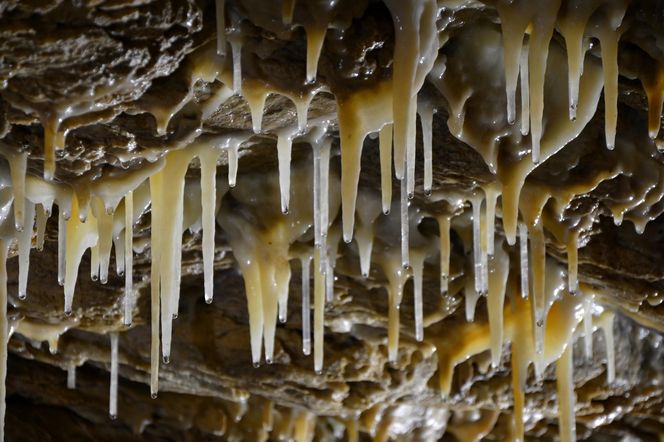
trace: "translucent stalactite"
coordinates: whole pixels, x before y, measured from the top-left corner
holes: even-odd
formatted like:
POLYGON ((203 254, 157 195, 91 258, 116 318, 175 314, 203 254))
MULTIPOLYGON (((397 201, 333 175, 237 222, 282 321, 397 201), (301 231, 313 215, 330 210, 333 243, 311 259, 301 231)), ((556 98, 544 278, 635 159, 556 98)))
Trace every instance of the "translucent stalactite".
POLYGON ((476 293, 483 294, 483 285, 482 276, 484 272, 483 264, 482 239, 481 231, 482 215, 482 209, 483 197, 473 197, 471 200, 472 211, 473 241, 474 288, 476 293))
POLYGON ((530 130, 530 104, 529 81, 528 58, 528 52, 529 46, 527 42, 525 42, 521 52, 519 69, 520 81, 521 109, 521 124, 520 131, 523 136, 526 136, 530 130))
POLYGON ((325 274, 326 278, 326 302, 331 303, 334 299, 334 267, 328 262, 328 266, 325 274))
POLYGON ((545 238, 541 218, 540 221, 529 229, 530 237, 530 244, 531 248, 530 252, 533 278, 532 287, 533 298, 532 299, 532 309, 534 328, 534 338, 536 353, 541 354, 543 350, 543 328, 546 310, 545 276, 546 254, 545 238))
POLYGON ((418 113, 420 118, 422 133, 422 139, 424 166, 424 175, 423 188, 425 195, 430 195, 432 190, 433 176, 432 144, 433 126, 433 120, 434 106, 429 102, 423 101, 418 103, 418 113))
POLYGON ((112 419, 116 419, 118 410, 117 406, 118 394, 118 336, 117 332, 110 332, 111 356, 110 384, 109 395, 109 415, 112 419))
POLYGON ((437 219, 439 227, 440 243, 440 293, 443 295, 447 293, 449 284, 450 252, 450 226, 451 216, 439 216, 437 219))
POLYGON ((217 37, 217 54, 221 56, 226 56, 226 40, 225 9, 225 0, 216 0, 216 15, 217 37))
MULTIPOLYGON (((321 209, 320 216, 320 224, 321 228, 320 232, 321 238, 321 245, 325 244, 327 238, 330 220, 329 218, 330 204, 330 192, 329 188, 330 184, 330 154, 332 139, 327 137, 322 143, 320 150, 320 205, 321 209)), ((325 263, 327 260, 327 255, 320 261, 325 263)), ((323 249, 327 249, 326 245, 323 249)))
POLYGON ((281 194, 281 208, 283 213, 288 213, 290 201, 290 185, 291 163, 292 139, 292 134, 286 131, 280 131, 278 134, 277 147, 278 155, 279 179, 281 194))
POLYGON ((523 299, 527 298, 529 293, 529 270, 528 247, 528 226, 524 223, 519 223, 518 228, 519 235, 520 279, 520 292, 523 299))
POLYGON ((392 124, 387 124, 382 127, 379 133, 380 164, 381 182, 382 206, 384 214, 388 214, 390 210, 392 199, 392 134, 393 128, 392 124))
POLYGON ((133 192, 131 191, 126 194, 124 202, 125 214, 125 227, 124 231, 125 237, 125 283, 124 302, 124 324, 128 326, 132 324, 132 314, 134 302, 133 283, 133 205, 133 192))
POLYGON ((499 242, 499 246, 495 251, 495 253, 489 262, 489 273, 487 305, 491 337, 490 336, 491 348, 491 362, 493 367, 498 367, 502 356, 502 348, 504 337, 504 332, 503 313, 506 288, 510 262, 509 256, 503 249, 499 242))
POLYGON ((58 277, 57 275, 58 283, 62 286, 64 286, 65 278, 65 265, 66 243, 66 220, 62 208, 59 208, 58 221, 58 277))
MULTIPOLYGON (((313 207, 314 229, 314 244, 317 248, 321 247, 322 243, 321 206, 321 171, 320 150, 316 144, 312 144, 313 152, 313 163, 312 167, 313 171, 313 207)), ((282 211, 283 209, 283 202, 282 204, 282 211)))
POLYGON ((30 258, 30 253, 32 242, 33 229, 35 214, 35 205, 29 201, 24 201, 24 206, 22 214, 25 220, 21 223, 22 230, 17 232, 19 263, 18 299, 25 299, 27 295, 27 288, 29 268, 30 258))
POLYGON ((475 288, 474 281, 471 277, 473 272, 471 272, 471 275, 467 276, 464 290, 465 300, 465 313, 467 322, 474 322, 476 305, 481 295, 475 288))
POLYGON ((374 193, 363 190, 358 193, 357 224, 355 239, 357 243, 360 262, 360 269, 363 277, 369 277, 374 240, 374 224, 381 211, 381 207, 378 199, 374 193))
POLYGON ((62 117, 56 112, 51 112, 42 118, 42 125, 44 129, 44 169, 43 176, 45 180, 53 180, 56 166, 55 162, 56 152, 64 148, 66 135, 65 131, 61 130, 60 126, 62 122, 62 117))
POLYGON ((238 162, 239 144, 232 144, 227 148, 228 160, 228 184, 230 188, 235 187, 238 168, 238 162))
POLYGON ((593 313, 592 308, 593 304, 593 300, 591 296, 587 296, 584 298, 583 319, 584 351, 587 361, 592 361, 593 355, 593 313))
POLYGON ((302 300, 301 304, 302 310, 302 346, 303 354, 308 355, 311 353, 311 341, 310 318, 311 318, 310 311, 310 267, 311 259, 309 255, 301 257, 302 279, 302 300))
POLYGON ((122 235, 122 230, 118 235, 113 238, 113 243, 115 258, 116 272, 118 276, 124 276, 125 254, 125 247, 124 238, 120 235, 122 235))
POLYGON ((484 187, 484 191, 486 196, 485 219, 485 248, 486 254, 490 256, 494 254, 494 250, 495 240, 494 242, 495 233, 496 215, 495 217, 497 200, 501 193, 499 184, 494 182, 484 187))
POLYGON ((243 44, 241 36, 237 35, 232 35, 229 39, 231 46, 232 57, 233 73, 233 93, 241 95, 242 93, 242 61, 241 56, 243 44))
POLYGON ((76 387, 76 367, 75 365, 71 365, 67 367, 67 388, 70 389, 75 389, 76 387))
POLYGON ((409 254, 409 225, 408 208, 409 204, 407 190, 407 178, 405 177, 401 179, 400 200, 400 220, 401 232, 400 231, 401 238, 401 262, 403 267, 405 268, 409 266, 410 259, 409 254))
POLYGON ((422 295, 423 287, 423 274, 425 254, 420 252, 413 254, 411 262, 413 271, 414 295, 414 311, 415 333, 415 337, 418 342, 422 341, 424 336, 422 295))
POLYGON ((325 297, 326 285, 325 274, 321 269, 321 263, 322 249, 319 248, 314 250, 314 371, 319 374, 322 372, 324 357, 324 325, 325 297))
POLYGON ((568 271, 568 290, 570 294, 576 294, 578 287, 578 232, 571 232, 566 248, 567 249, 568 271))
POLYGON ((604 314, 603 321, 599 324, 603 332, 606 348, 607 380, 607 384, 612 384, 615 380, 616 373, 615 362, 615 353, 614 330, 615 313, 611 312, 605 312, 604 314))

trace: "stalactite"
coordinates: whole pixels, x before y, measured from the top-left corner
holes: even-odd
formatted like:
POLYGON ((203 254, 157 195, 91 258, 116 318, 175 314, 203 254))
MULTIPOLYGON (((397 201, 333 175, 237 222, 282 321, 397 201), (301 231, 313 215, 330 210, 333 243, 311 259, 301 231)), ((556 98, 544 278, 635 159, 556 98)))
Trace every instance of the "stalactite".
POLYGON ((86 250, 96 245, 98 240, 98 228, 96 219, 92 216, 88 217, 85 222, 81 222, 79 217, 78 198, 73 199, 71 218, 66 222, 65 270, 64 275, 64 310, 66 315, 71 314, 74 291, 78 275, 78 268, 83 255, 86 250))
POLYGON ((66 220, 62 208, 59 208, 58 221, 58 274, 57 278, 58 282, 61 286, 64 286, 65 280, 65 265, 66 243, 66 220))
POLYGON ((591 296, 584 297, 583 322, 584 349, 586 360, 590 362, 593 358, 593 311, 592 313, 593 300, 591 296))
POLYGON ((318 248, 314 250, 314 340, 314 370, 318 375, 322 372, 324 357, 324 323, 325 301, 325 292, 326 288, 325 273, 321 271, 321 267, 320 262, 322 253, 322 249, 318 248))
POLYGON ((17 236, 18 243, 19 265, 18 298, 25 299, 27 295, 27 289, 31 247, 32 243, 33 228, 35 215, 35 205, 29 201, 24 201, 24 207, 21 214, 25 218, 21 225, 22 229, 18 231, 17 236))
POLYGON ((420 117, 422 135, 422 139, 424 166, 424 175, 423 188, 425 195, 430 195, 432 191, 433 175, 432 144, 434 107, 431 103, 425 101, 421 102, 418 102, 418 113, 420 117))
POLYGON ((109 401, 109 415, 111 419, 116 419, 118 410, 117 406, 118 392, 118 336, 117 332, 110 332, 111 354, 110 384, 109 401))
POLYGON ((530 290, 529 283, 529 271, 528 248, 528 226, 524 223, 519 223, 518 229, 519 233, 520 269, 520 292, 523 299, 527 298, 530 290))
POLYGON ((279 179, 281 194, 281 208, 283 213, 288 213, 290 201, 290 185, 291 161, 292 139, 292 134, 287 131, 280 131, 278 134, 277 146, 279 170, 279 179))
POLYGON ((569 343, 556 363, 556 369, 557 385, 559 417, 560 435, 561 442, 571 442, 576 440, 575 407, 575 399, 573 373, 573 355, 572 344, 569 343))
POLYGON ((440 291, 441 295, 447 295, 449 283, 450 251, 450 228, 451 216, 442 215, 442 216, 437 217, 439 227, 440 243, 440 291))
POLYGON ((418 342, 422 341, 424 336, 423 327, 423 307, 422 302, 423 278, 423 274, 425 254, 420 252, 413 254, 411 262, 413 271, 414 295, 414 311, 415 333, 415 337, 418 342))
POLYGON ((533 329, 536 353, 541 354, 543 350, 543 329, 546 310, 545 309, 546 296, 545 291, 545 275, 546 255, 545 240, 542 222, 540 218, 540 221, 529 229, 530 237, 530 245, 531 269, 533 277, 532 288, 532 310, 534 327, 533 329))
POLYGON ((408 206, 409 206, 407 190, 407 178, 403 177, 401 180, 400 199, 400 217, 401 235, 401 263, 404 268, 408 267, 410 262, 409 251, 409 227, 408 206))
POLYGON ((498 367, 502 356, 502 347, 504 338, 503 321, 503 309, 507 280, 509 272, 509 257, 502 248, 502 244, 498 243, 499 245, 489 263, 488 298, 487 296, 488 313, 491 337, 491 362, 493 367, 498 367))
POLYGON ((529 45, 527 41, 523 46, 521 52, 519 69, 520 81, 521 107, 521 125, 520 132, 524 137, 530 132, 530 102, 529 81, 528 57, 529 45))
POLYGON ((133 281, 133 208, 134 204, 133 199, 133 190, 126 194, 124 201, 125 215, 125 239, 125 281, 124 304, 124 324, 128 326, 132 324, 132 313, 134 304, 133 281))
POLYGON ((28 151, 21 152, 9 151, 8 149, 3 152, 9 163, 12 185, 12 190, 14 197, 14 221, 16 230, 20 232, 24 230, 25 221, 30 219, 25 213, 26 199, 25 194, 28 151))
POLYGON ((282 21, 285 25, 289 25, 292 23, 295 6, 296 4, 296 0, 282 0, 282 21))
POLYGON ((306 83, 315 83, 318 63, 325 38, 327 28, 327 24, 321 25, 316 23, 315 25, 307 26, 305 28, 307 43, 306 77, 306 83))
POLYGON ((76 365, 72 365, 67 366, 67 388, 71 390, 76 389, 76 365))
POLYGON ((220 151, 216 149, 212 149, 200 155, 201 171, 201 198, 203 234, 202 242, 203 246, 204 276, 204 298, 206 303, 211 303, 214 295, 214 270, 216 211, 216 196, 217 192, 216 183, 217 161, 220 155, 220 151))
POLYGON ((385 214, 389 214, 392 198, 392 136, 393 128, 392 124, 387 124, 380 129, 379 136, 380 162, 381 184, 382 203, 383 213, 385 214))
POLYGON ((484 293, 484 284, 483 280, 484 266, 482 240, 481 230, 482 216, 482 212, 481 210, 484 199, 480 196, 476 196, 471 199, 473 231, 473 245, 474 287, 475 291, 481 295, 484 293))
POLYGON ((242 60, 241 56, 243 44, 242 40, 240 35, 231 35, 229 39, 231 46, 232 57, 233 73, 233 91, 235 94, 242 95, 242 60))
POLYGON ((310 308, 310 268, 311 256, 306 255, 301 257, 302 277, 302 300, 301 304, 302 310, 302 350, 304 355, 309 355, 311 351, 310 308))
POLYGON ((217 37, 217 54, 221 56, 226 56, 226 41, 225 10, 225 0, 216 0, 216 15, 217 37))

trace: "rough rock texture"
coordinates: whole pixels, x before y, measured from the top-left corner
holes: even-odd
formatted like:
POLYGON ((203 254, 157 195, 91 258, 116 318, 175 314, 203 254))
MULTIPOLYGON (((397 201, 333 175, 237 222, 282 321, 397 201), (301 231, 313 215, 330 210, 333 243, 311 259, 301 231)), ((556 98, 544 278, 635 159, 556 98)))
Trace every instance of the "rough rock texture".
MULTIPOLYGON (((90 280, 87 254, 80 268, 72 318, 63 316, 62 289, 57 283, 57 220, 50 219, 44 251, 32 253, 28 300, 17 300, 17 259, 9 260, 10 320, 63 325, 56 352, 17 333, 11 336, 7 383, 7 440, 256 440, 266 437, 262 422, 263 410, 273 406, 274 427, 286 426, 304 409, 316 414, 316 439, 344 439, 344 426, 359 415, 362 439, 383 426, 395 440, 463 440, 464 428, 474 422, 489 422, 487 440, 510 440, 512 397, 507 354, 498 368, 491 368, 487 351, 457 366, 451 396, 442 399, 437 384, 437 356, 433 342, 455 332, 465 322, 462 295, 465 251, 459 233, 453 233, 452 290, 440 298, 436 262, 425 263, 424 312, 428 322, 423 343, 416 343, 413 333, 412 285, 408 283, 401 310, 401 340, 397 364, 388 364, 386 340, 387 306, 384 275, 374 266, 368 279, 360 277, 355 247, 341 243, 335 298, 326 308, 325 367, 321 375, 314 373, 312 358, 301 355, 300 296, 290 296, 288 322, 277 328, 274 364, 251 367, 247 306, 243 284, 223 229, 216 231, 215 303, 204 304, 200 237, 186 233, 183 244, 183 276, 179 315, 174 324, 172 362, 161 365, 159 398, 151 400, 148 386, 150 362, 150 247, 137 255, 133 278, 140 291, 131 328, 122 327, 123 279, 113 275, 105 286, 90 280), (107 416, 109 351, 108 331, 120 330, 120 396, 118 420, 112 422, 107 416), (65 389, 65 368, 77 364, 77 390, 65 389)), ((276 169, 276 130, 296 123, 295 106, 283 96, 268 97, 261 135, 251 135, 251 115, 240 97, 230 97, 205 117, 201 109, 222 87, 222 80, 191 82, 191 53, 211 48, 216 34, 213 1, 195 0, 0 1, 0 145, 29 152, 29 173, 42 175, 44 126, 56 111, 73 104, 75 109, 60 126, 68 131, 65 150, 58 152, 56 180, 79 186, 117 170, 141 168, 170 149, 180 148, 195 138, 234 132, 247 134, 241 153, 239 174, 273 173, 276 169), (162 134, 158 130, 158 107, 175 110, 162 134)), ((596 333, 594 361, 584 361, 580 341, 574 348, 578 438, 597 441, 658 440, 664 432, 664 375, 662 283, 664 276, 664 203, 657 201, 644 209, 652 220, 640 236, 629 221, 617 227, 610 217, 610 203, 630 195, 632 177, 621 175, 574 199, 565 215, 594 218, 579 254, 581 281, 601 288, 601 303, 620 312, 615 324, 616 381, 606 385, 603 337, 596 333)), ((391 76, 394 30, 388 7, 377 1, 340 1, 336 8, 340 30, 329 31, 319 64, 317 84, 340 96, 391 76)), ((244 17, 243 75, 248 79, 268 78, 277 89, 300 92, 303 88, 306 46, 303 29, 281 27, 279 2, 226 1, 229 14, 244 17)), ((664 64, 661 1, 633 1, 624 21, 630 24, 621 42, 619 125, 646 129, 646 99, 632 73, 635 54, 664 64)), ((421 93, 438 105, 434 120, 434 189, 467 189, 495 179, 479 153, 452 135, 447 127, 448 105, 437 89, 427 82, 421 93)), ((531 179, 552 186, 570 184, 612 163, 603 141, 602 106, 577 140, 535 171, 531 179)), ((541 384, 531 379, 526 392, 526 431, 531 440, 554 440, 558 435, 554 373, 548 369, 541 384)), ((467 7, 442 12, 438 25, 451 36, 472 23, 498 21, 491 6, 467 1, 467 7)), ((380 183, 377 139, 365 140, 360 186, 378 191, 380 183)), ((335 113, 334 95, 321 91, 309 110, 309 120, 335 113)), ((419 175, 414 205, 434 214, 448 209, 425 198, 419 175)), ((564 245, 548 234, 548 254, 565 263, 564 245)), ((135 248, 149 239, 148 214, 135 229, 135 248)), ((293 162, 308 160, 309 146, 295 142, 293 162)), ((314 5, 304 1, 293 22, 306 22, 314 5)), ((419 226, 433 242, 439 233, 429 218, 419 226)), ((300 291, 299 264, 293 260, 292 294, 300 291)), ((486 320, 485 300, 479 300, 476 320, 486 320)), ((651 161, 664 165, 662 154, 653 151, 651 161)), ((221 155, 220 176, 225 176, 227 157, 221 155)), ((339 156, 333 156, 333 168, 338 169, 339 156)), ((195 163, 189 176, 200 173, 195 163)))

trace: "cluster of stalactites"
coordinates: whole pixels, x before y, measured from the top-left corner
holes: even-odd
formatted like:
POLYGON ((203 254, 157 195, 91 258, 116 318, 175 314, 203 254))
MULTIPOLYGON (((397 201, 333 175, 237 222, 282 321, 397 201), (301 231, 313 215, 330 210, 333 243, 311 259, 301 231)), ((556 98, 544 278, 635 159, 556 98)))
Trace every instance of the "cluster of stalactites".
POLYGON ((540 160, 540 142, 543 131, 544 97, 544 82, 550 42, 556 27, 565 39, 568 63, 568 73, 569 119, 576 119, 579 95, 579 83, 583 72, 584 58, 592 37, 599 40, 601 49, 604 85, 605 113, 605 136, 607 148, 614 149, 616 136, 618 85, 618 41, 621 33, 620 27, 630 0, 579 0, 540 2, 499 0, 496 6, 500 17, 503 35, 508 122, 513 123, 516 119, 516 98, 517 83, 520 78, 522 106, 522 134, 531 133, 532 159, 537 164, 540 160))
MULTIPOLYGON (((224 0, 217 0, 218 53, 225 56, 227 36, 232 51, 232 77, 222 73, 218 62, 203 64, 201 54, 192 57, 191 81, 221 77, 233 87, 224 89, 212 104, 218 104, 234 93, 242 94, 250 106, 254 133, 262 132, 263 108, 268 94, 281 93, 291 98, 297 108, 297 125, 277 132, 279 215, 269 220, 270 226, 250 226, 237 214, 218 214, 222 195, 236 186, 240 144, 252 134, 233 135, 194 143, 136 171, 99 180, 95 185, 68 186, 49 181, 55 169, 54 150, 63 147, 66 132, 58 128, 65 115, 45 119, 45 181, 26 174, 27 154, 2 147, 9 169, 0 188, 11 188, 11 197, 2 203, 3 222, 0 229, 0 259, 4 263, 10 242, 17 239, 19 254, 19 298, 26 297, 29 256, 34 229, 39 249, 43 245, 45 225, 55 203, 58 207, 58 281, 65 286, 65 313, 71 313, 79 263, 87 249, 91 250, 91 278, 107 281, 111 252, 114 248, 117 273, 125 275, 124 322, 129 326, 135 301, 132 284, 133 225, 150 205, 152 213, 151 250, 151 392, 156 396, 160 355, 166 363, 170 357, 172 322, 178 313, 182 234, 186 229, 203 231, 204 301, 212 303, 215 223, 232 232, 231 245, 245 280, 250 321, 252 362, 273 362, 277 320, 286 321, 291 259, 299 259, 302 276, 302 350, 311 353, 311 278, 313 272, 314 306, 313 336, 314 370, 323 369, 324 308, 334 295, 334 271, 339 240, 356 241, 362 276, 370 275, 372 255, 388 280, 388 359, 395 362, 398 354, 399 308, 407 279, 413 277, 415 338, 422 341, 426 321, 422 304, 423 268, 439 252, 441 295, 448 292, 450 276, 450 228, 464 204, 469 202, 472 221, 472 265, 466 280, 466 316, 472 322, 477 298, 486 295, 490 324, 468 326, 468 341, 452 353, 443 343, 440 351, 449 356, 450 365, 441 371, 441 390, 448 392, 453 365, 485 349, 490 349, 494 366, 500 362, 503 343, 523 340, 522 352, 512 352, 516 425, 522 430, 523 389, 527 364, 533 362, 539 374, 547 364, 557 360, 563 434, 573 440, 571 345, 582 312, 587 355, 591 355, 592 329, 600 326, 610 337, 609 313, 593 316, 592 295, 574 296, 579 290, 576 267, 576 239, 568 245, 569 269, 565 289, 547 263, 542 218, 519 222, 519 247, 512 253, 494 233, 496 205, 503 188, 495 182, 464 196, 444 195, 457 211, 437 216, 440 231, 439 242, 432 246, 415 228, 424 215, 409 204, 415 188, 415 148, 416 116, 420 114, 424 163, 424 194, 433 193, 432 135, 433 104, 417 95, 437 56, 436 2, 421 0, 414 2, 387 1, 396 26, 393 79, 337 99, 341 149, 341 179, 330 175, 330 140, 326 134, 327 121, 308 122, 307 111, 317 87, 299 95, 277 90, 262 82, 242 79, 241 38, 226 33, 224 0), (381 180, 381 197, 358 191, 361 151, 366 135, 379 133, 381 180), (312 183, 305 196, 291 203, 291 151, 294 138, 311 144, 313 165, 298 176, 312 183), (398 225, 400 240, 397 244, 380 237, 382 248, 373 254, 377 222, 398 225), (216 176, 221 147, 228 156, 228 184, 219 185, 216 176), (188 183, 184 176, 193 158, 201 160, 201 183, 188 183), (313 247, 293 247, 311 226, 314 231, 313 247), (509 261, 513 254, 519 261, 519 285, 510 278, 509 261), (397 207, 392 211, 392 172, 401 183, 397 207), (338 208, 339 194, 342 208, 342 228, 333 228, 338 208), (515 310, 504 309, 505 294, 509 294, 515 310)), ((503 29, 508 121, 514 122, 516 83, 521 75, 522 134, 531 133, 533 158, 537 163, 539 142, 542 135, 543 85, 549 42, 556 23, 568 43, 570 118, 575 118, 585 39, 598 36, 603 52, 607 145, 612 148, 615 132, 617 83, 616 48, 626 4, 597 2, 558 13, 556 1, 544 8, 498 2, 503 29)), ((327 23, 307 30, 307 74, 302 83, 314 83, 327 23)), ((112 335, 110 414, 117 414, 117 335, 112 335)), ((291 23, 295 1, 284 2, 284 23, 291 23)), ((190 97, 164 114, 160 128, 165 130, 169 119, 190 97)), ((6 272, 2 266, 0 294, 6 301, 6 272)), ((6 372, 6 349, 3 345, 0 378, 6 372)), ((242 200, 240 188, 233 196, 242 200)), ((7 321, 4 308, 0 324, 7 321)))

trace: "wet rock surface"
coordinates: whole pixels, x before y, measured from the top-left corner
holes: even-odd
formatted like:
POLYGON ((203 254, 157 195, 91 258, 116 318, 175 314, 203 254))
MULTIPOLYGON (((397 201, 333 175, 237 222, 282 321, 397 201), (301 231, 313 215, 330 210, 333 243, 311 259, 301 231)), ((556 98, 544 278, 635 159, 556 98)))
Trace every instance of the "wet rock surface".
MULTIPOLYGON (((17 259, 9 259, 9 323, 52 326, 58 350, 18 330, 9 341, 6 440, 267 440, 269 432, 264 416, 268 413, 278 434, 293 434, 292 426, 315 414, 315 440, 346 439, 349 422, 359 420, 362 441, 384 432, 396 440, 464 440, 469 427, 487 425, 486 440, 512 439, 509 351, 495 369, 484 351, 456 367, 451 395, 442 398, 438 386, 438 353, 434 344, 464 326, 463 292, 468 249, 464 249, 463 229, 452 233, 451 290, 441 298, 437 260, 427 259, 424 270, 425 341, 417 343, 413 331, 413 286, 407 283, 401 310, 401 337, 397 363, 388 363, 386 275, 375 265, 367 279, 360 276, 357 246, 341 243, 334 299, 325 310, 325 363, 323 373, 315 374, 312 358, 302 355, 299 263, 293 259, 287 322, 277 327, 274 363, 252 368, 245 285, 229 244, 228 233, 218 227, 215 242, 215 300, 210 306, 203 301, 201 235, 184 233, 180 308, 174 327, 171 362, 160 366, 160 396, 150 399, 150 276, 149 213, 135 228, 134 281, 138 292, 132 327, 122 326, 123 278, 112 272, 107 284, 91 281, 88 254, 82 259, 71 318, 63 314, 62 288, 57 283, 57 219, 49 220, 44 251, 32 250, 27 301, 17 299, 17 259), (109 331, 120 331, 120 380, 118 420, 108 419, 109 331), (66 368, 77 365, 77 389, 66 389, 66 368)), ((44 124, 61 114, 61 128, 67 132, 65 148, 57 153, 56 181, 81 187, 110 174, 145 167, 169 150, 182 148, 195 139, 233 133, 243 137, 238 174, 275 174, 277 130, 297 124, 297 113, 291 100, 273 94, 267 99, 262 134, 253 134, 249 106, 236 95, 218 103, 214 100, 229 86, 230 56, 224 61, 226 75, 210 81, 192 76, 196 60, 214 55, 215 5, 208 1, 56 1, 44 2, 0 2, 0 147, 29 152, 28 173, 43 174, 44 124), (160 130, 159 112, 173 115, 160 130)), ((664 10, 658 2, 643 0, 629 6, 621 49, 618 143, 644 143, 643 169, 631 168, 631 175, 616 172, 623 157, 605 149, 601 106, 579 136, 527 178, 534 188, 572 187, 605 170, 608 177, 586 194, 577 195, 547 232, 547 254, 566 265, 565 244, 556 235, 557 227, 590 220, 579 251, 579 280, 599 289, 599 304, 618 311, 615 327, 616 381, 607 384, 603 334, 595 333, 593 361, 586 360, 580 339, 574 349, 577 436, 587 441, 658 440, 664 432, 664 373, 662 283, 664 276, 664 202, 650 200, 637 190, 644 168, 664 176, 664 158, 647 136, 647 100, 633 74, 637 57, 664 64, 659 26, 664 10), (642 234, 636 233, 628 212, 622 225, 615 225, 611 210, 635 195, 645 200, 631 215, 651 219, 642 234)), ((306 43, 303 28, 288 29, 281 25, 281 6, 257 10, 267 2, 227 1, 228 15, 241 17, 243 41, 243 79, 268 80, 279 90, 298 94, 321 87, 309 110, 309 120, 329 118, 334 140, 332 169, 340 168, 335 98, 391 77, 394 31, 389 9, 380 1, 338 2, 334 28, 327 34, 315 85, 305 85, 306 43)), ((496 179, 478 152, 449 132, 449 104, 437 88, 427 82, 420 94, 436 104, 433 126, 433 191, 468 191, 496 179)), ((555 374, 549 368, 540 383, 531 378, 526 389, 526 435, 530 440, 554 440, 558 434, 555 374)), ((450 41, 467 26, 498 21, 493 6, 470 2, 466 6, 442 11, 438 26, 450 41)), ((364 145, 360 186, 380 193, 378 139, 368 138, 364 145)), ((422 192, 421 136, 418 132, 417 187, 412 205, 432 216, 450 210, 444 202, 435 202, 422 192)), ((295 23, 308 23, 315 14, 316 2, 304 2, 293 18, 295 23)), ((309 145, 294 141, 293 163, 310 162, 309 145)), ((438 241, 437 227, 426 220, 419 227, 429 241, 438 241)), ((477 306, 476 321, 487 321, 484 297, 477 306)), ((226 175, 228 157, 222 152, 218 175, 226 175)), ((200 166, 194 162, 187 176, 197 178, 200 166)))

